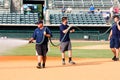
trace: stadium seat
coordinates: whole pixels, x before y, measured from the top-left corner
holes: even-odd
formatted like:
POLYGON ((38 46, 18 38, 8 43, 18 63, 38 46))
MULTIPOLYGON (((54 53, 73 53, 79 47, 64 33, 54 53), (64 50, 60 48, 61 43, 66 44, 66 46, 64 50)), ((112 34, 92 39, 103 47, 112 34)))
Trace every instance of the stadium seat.
POLYGON ((4 14, 0 14, 0 24, 36 24, 34 23, 38 21, 38 14, 36 13, 33 14, 33 13, 27 15, 18 13, 2 13, 4 14))
MULTIPOLYGON (((66 14, 66 15, 68 18, 68 24, 106 24, 106 23, 103 17, 102 16, 102 15, 88 14, 81 14, 77 13, 79 14, 66 14)), ((60 24, 61 23, 61 19, 62 15, 60 14, 50 14, 50 23, 53 24, 60 24)))
POLYGON ((69 8, 69 6, 73 8, 77 8, 77 9, 79 8, 86 9, 84 8, 88 9, 92 3, 95 7, 96 8, 100 8, 107 9, 105 8, 109 9, 112 5, 113 7, 114 0, 52 0, 52 8, 62 8, 63 6, 67 8, 68 6, 69 8))

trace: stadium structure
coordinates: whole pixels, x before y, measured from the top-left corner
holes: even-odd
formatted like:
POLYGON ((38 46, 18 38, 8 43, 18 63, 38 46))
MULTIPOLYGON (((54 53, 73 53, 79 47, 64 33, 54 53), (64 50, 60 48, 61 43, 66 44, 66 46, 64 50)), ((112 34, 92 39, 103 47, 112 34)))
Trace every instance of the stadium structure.
MULTIPOLYGON (((71 34, 71 38, 74 39, 78 39, 97 40, 107 40, 108 35, 110 30, 111 24, 112 26, 112 21, 109 20, 109 22, 107 21, 106 20, 107 13, 110 13, 110 8, 113 7, 119 7, 120 1, 120 0, 43 0, 45 4, 42 4, 44 8, 46 7, 46 9, 45 9, 41 8, 43 12, 44 16, 44 25, 49 27, 51 30, 53 34, 54 37, 55 35, 55 38, 59 38, 59 26, 61 23, 61 18, 64 16, 68 17, 68 24, 72 24, 76 31, 75 33, 71 34), (63 7, 67 9, 67 8, 71 8, 72 9, 71 12, 68 12, 62 13, 61 10, 63 7), (95 12, 94 13, 90 13, 89 8, 92 4, 95 8, 95 12), (97 14, 97 12, 96 12, 99 8, 102 13, 101 14, 97 14)), ((2 36, 6 36, 12 38, 28 38, 32 35, 31 34, 36 27, 35 23, 40 19, 40 11, 34 12, 28 12, 28 11, 33 8, 33 5, 29 4, 29 7, 30 9, 26 9, 26 6, 24 6, 24 1, 31 1, 32 0, 25 0, 23 1, 21 0, 0 0, 0 37, 2 36), (27 13, 26 11, 24 10, 27 10, 27 13)), ((37 1, 43 1, 41 0, 33 0, 32 1, 37 1)), ((34 8, 37 8, 35 5, 34 8)))

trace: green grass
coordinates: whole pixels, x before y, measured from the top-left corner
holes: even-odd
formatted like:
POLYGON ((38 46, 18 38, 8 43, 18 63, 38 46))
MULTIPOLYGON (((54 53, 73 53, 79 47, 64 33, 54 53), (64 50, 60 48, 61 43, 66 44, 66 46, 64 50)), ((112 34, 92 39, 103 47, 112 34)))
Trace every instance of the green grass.
POLYGON ((103 50, 105 49, 101 50, 92 50, 94 49, 90 50, 86 49, 85 50, 83 49, 78 50, 80 51, 76 50, 73 50, 73 57, 87 58, 111 58, 113 56, 111 51, 109 50, 103 50))
POLYGON ((1 55, 9 56, 7 55, 12 56, 14 55, 15 56, 19 56, 23 55, 26 56, 31 55, 29 56, 35 55, 35 53, 34 44, 29 44, 22 46, 14 48, 14 49, 8 51, 1 55))
MULTIPOLYGON (((113 55, 110 49, 101 49, 103 50, 99 49, 101 50, 97 49, 99 50, 93 49, 88 50, 90 49, 73 49, 73 57, 84 58, 111 58, 113 55)), ((5 52, 4 54, 1 55, 6 56, 23 56, 21 55, 26 56, 31 56, 35 55, 35 45, 33 44, 29 44, 27 45, 26 45, 19 47, 13 49, 8 51, 9 52, 5 52)), ((72 42, 72 46, 74 47, 85 46, 95 45, 104 44, 108 44, 109 46, 109 43, 107 42, 72 42)), ((50 45, 50 50, 47 55, 50 56, 60 57, 61 55, 59 48, 55 47, 54 47, 50 45)), ((67 51, 66 54, 67 56, 67 51)))
POLYGON ((72 42, 72 46, 74 47, 78 46, 83 47, 84 46, 97 45, 108 44, 108 42, 72 42))

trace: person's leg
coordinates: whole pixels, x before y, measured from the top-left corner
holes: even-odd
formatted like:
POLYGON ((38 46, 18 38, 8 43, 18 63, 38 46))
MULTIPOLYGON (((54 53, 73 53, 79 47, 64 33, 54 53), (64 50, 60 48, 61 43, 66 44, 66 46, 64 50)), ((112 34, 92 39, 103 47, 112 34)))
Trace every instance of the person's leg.
POLYGON ((119 49, 116 49, 116 56, 115 54, 116 58, 119 58, 119 49))
POLYGON ((72 48, 71 42, 68 42, 68 53, 69 61, 68 62, 72 64, 74 64, 76 63, 72 61, 72 51, 71 46, 72 48))
POLYGON ((111 50, 113 53, 114 57, 112 59, 113 61, 116 57, 116 52, 115 48, 111 48, 111 50))
POLYGON ((62 64, 65 65, 65 52, 62 52, 61 56, 62 54, 62 64))
POLYGON ((72 61, 72 50, 68 50, 69 61, 67 61, 71 64, 75 64, 76 63, 72 61))
POLYGON ((68 52, 69 62, 72 61, 72 50, 68 50, 68 52))
POLYGON ((119 39, 115 39, 115 53, 116 59, 115 57, 114 61, 118 61, 119 59, 119 39))
POLYGON ((119 49, 117 48, 114 50, 116 51, 115 56, 116 57, 112 60, 116 61, 119 61, 119 49))
POLYGON ((37 59, 38 57, 38 64, 37 68, 41 68, 41 63, 43 60, 43 56, 39 55, 38 55, 37 59))
POLYGON ((67 45, 66 42, 62 42, 60 46, 61 55, 62 59, 62 65, 65 65, 65 53, 67 45))
POLYGON ((43 60, 42 50, 40 45, 38 44, 36 44, 36 52, 38 63, 37 68, 41 68, 41 63, 43 60))
POLYGON ((112 37, 110 40, 110 45, 111 51, 113 52, 114 58, 113 56, 112 60, 115 60, 116 56, 116 51, 114 47, 115 47, 115 41, 112 37))
POLYGON ((43 58, 43 60, 42 67, 45 68, 45 64, 47 59, 47 55, 46 57, 48 50, 48 44, 46 44, 42 46, 43 58))
POLYGON ((112 51, 114 56, 116 56, 116 49, 115 48, 111 48, 111 52, 112 51))
POLYGON ((42 67, 45 68, 45 65, 47 57, 45 56, 43 56, 43 62, 42 67))

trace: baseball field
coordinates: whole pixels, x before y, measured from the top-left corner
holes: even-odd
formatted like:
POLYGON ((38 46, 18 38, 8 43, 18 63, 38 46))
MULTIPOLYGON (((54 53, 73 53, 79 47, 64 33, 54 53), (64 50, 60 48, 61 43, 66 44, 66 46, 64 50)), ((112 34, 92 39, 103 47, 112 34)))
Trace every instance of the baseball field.
MULTIPOLYGON (((35 55, 35 50, 34 48, 35 44, 27 44, 27 41, 22 42, 24 41, 7 40, 2 40, 0 49, 0 75, 1 75, 0 79, 3 80, 111 80, 120 79, 119 73, 120 63, 119 61, 117 62, 112 61, 111 58, 114 56, 109 48, 109 42, 107 41, 86 41, 72 40, 73 55, 73 59, 76 63, 75 65, 71 65, 67 62, 68 58, 66 57, 66 63, 67 63, 64 67, 61 63, 61 59, 60 57, 61 55, 59 49, 59 47, 53 47, 50 43, 49 45, 48 60, 47 58, 46 68, 44 69, 38 69, 36 68, 37 62, 37 58, 35 55), (5 41, 6 44, 4 44, 4 41, 5 41), (12 46, 12 45, 16 45, 17 46, 12 46)), ((66 55, 67 56, 67 52, 66 55)))

